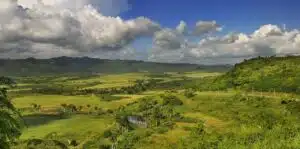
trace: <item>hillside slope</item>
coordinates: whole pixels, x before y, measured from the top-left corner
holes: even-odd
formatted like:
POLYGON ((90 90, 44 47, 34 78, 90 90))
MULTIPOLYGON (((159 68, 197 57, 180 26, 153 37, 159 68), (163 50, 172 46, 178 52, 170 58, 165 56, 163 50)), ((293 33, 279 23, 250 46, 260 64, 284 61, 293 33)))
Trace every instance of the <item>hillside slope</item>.
POLYGON ((220 81, 225 81, 230 86, 239 88, 253 90, 251 89, 262 91, 276 91, 287 92, 300 93, 300 56, 289 56, 287 57, 268 57, 264 58, 260 57, 248 60, 246 60, 240 64, 236 64, 233 69, 228 72, 224 75, 217 79, 220 81))

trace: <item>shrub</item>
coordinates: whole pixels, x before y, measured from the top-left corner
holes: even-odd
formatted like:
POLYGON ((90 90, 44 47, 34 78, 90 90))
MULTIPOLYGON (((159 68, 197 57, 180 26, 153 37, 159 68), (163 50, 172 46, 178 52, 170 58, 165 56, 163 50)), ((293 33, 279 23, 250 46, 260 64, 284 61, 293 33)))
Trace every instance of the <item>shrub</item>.
POLYGON ((283 100, 282 99, 281 104, 287 104, 289 103, 285 100, 283 100))
POLYGON ((78 111, 76 106, 72 104, 70 104, 67 106, 68 110, 70 110, 72 112, 77 112, 78 111))
POLYGON ((32 140, 28 140, 27 144, 27 148, 32 149, 68 149, 68 147, 63 143, 59 141, 55 140, 50 140, 34 139, 30 139, 32 140))
POLYGON ((79 112, 80 111, 83 109, 83 106, 80 106, 77 108, 79 112))
POLYGON ((105 130, 103 134, 104 139, 105 138, 108 138, 112 136, 112 134, 111 130, 105 130))
POLYGON ((96 95, 100 98, 101 98, 102 101, 108 101, 106 102, 113 101, 120 100, 123 98, 121 97, 115 96, 108 94, 104 94, 102 95, 96 95))
POLYGON ((69 144, 70 145, 76 147, 74 146, 78 146, 78 142, 75 140, 68 140, 69 144))
POLYGON ((154 130, 158 133, 161 134, 168 132, 169 128, 167 127, 158 127, 154 130))
POLYGON ((62 105, 61 103, 61 107, 65 107, 63 108, 67 107, 67 104, 63 103, 62 105))
POLYGON ((144 98, 140 99, 138 107, 139 111, 143 111, 148 110, 154 107, 154 106, 158 104, 158 102, 152 98, 150 97, 146 97, 148 98, 144 98))
POLYGON ((38 105, 34 103, 30 104, 32 105, 32 108, 36 109, 38 105))
POLYGON ((204 127, 205 129, 204 123, 202 120, 201 123, 200 121, 194 129, 193 128, 192 134, 197 135, 203 135, 201 134, 205 133, 204 127))
POLYGON ((171 105, 175 106, 178 105, 182 105, 183 103, 177 96, 171 95, 164 95, 160 96, 163 98, 163 103, 161 104, 166 105, 171 105))
POLYGON ((33 103, 31 104, 33 109, 39 111, 41 109, 41 105, 40 105, 33 103))
POLYGON ((110 109, 109 108, 106 112, 110 114, 112 114, 114 111, 110 109))
POLYGON ((105 114, 105 112, 102 108, 99 108, 96 110, 96 114, 99 115, 105 114))
POLYGON ((111 145, 107 144, 101 144, 99 147, 99 149, 111 149, 111 145))
POLYGON ((184 96, 188 97, 186 98, 191 98, 195 96, 196 96, 196 95, 192 89, 188 89, 184 91, 184 96))
POLYGON ((99 147, 99 149, 111 149, 111 145, 105 144, 101 144, 99 147))

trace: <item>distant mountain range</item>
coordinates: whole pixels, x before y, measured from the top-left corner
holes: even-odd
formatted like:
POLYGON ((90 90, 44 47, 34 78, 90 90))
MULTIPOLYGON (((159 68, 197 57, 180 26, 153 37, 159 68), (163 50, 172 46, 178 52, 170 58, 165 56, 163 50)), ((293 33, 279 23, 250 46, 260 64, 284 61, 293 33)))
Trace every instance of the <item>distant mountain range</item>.
POLYGON ((57 58, 43 59, 28 58, 26 59, 0 59, 0 76, 27 76, 36 75, 69 74, 85 74, 108 73, 116 73, 139 72, 151 72, 155 73, 162 72, 176 72, 199 71, 225 71, 229 70, 233 66, 229 65, 205 65, 174 63, 160 63, 140 61, 130 60, 116 60, 100 59, 85 57, 78 58, 70 57, 55 57, 57 58))

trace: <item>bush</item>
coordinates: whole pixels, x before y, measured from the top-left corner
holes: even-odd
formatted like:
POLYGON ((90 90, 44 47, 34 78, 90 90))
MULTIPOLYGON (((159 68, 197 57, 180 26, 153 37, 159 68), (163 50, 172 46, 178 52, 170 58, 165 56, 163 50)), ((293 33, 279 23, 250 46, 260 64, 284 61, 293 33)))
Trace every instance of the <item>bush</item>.
POLYGON ((287 104, 289 103, 285 100, 283 100, 282 99, 281 104, 287 104))
POLYGON ((195 96, 196 96, 196 95, 192 89, 188 89, 184 91, 184 96, 188 97, 186 98, 191 98, 195 96))
POLYGON ((102 95, 98 95, 99 98, 103 101, 108 101, 106 102, 112 101, 121 100, 122 98, 123 97, 113 96, 108 94, 104 94, 102 95))
POLYGON ((192 123, 196 123, 198 120, 199 119, 188 117, 184 117, 182 116, 177 119, 175 120, 178 122, 192 123))
POLYGON ((39 111, 41 109, 41 105, 40 105, 33 103, 31 104, 33 109, 37 111, 39 111))
POLYGON ((67 104, 64 103, 60 105, 63 107, 67 107, 67 104))
POLYGON ((75 140, 68 140, 69 144, 70 145, 76 147, 74 146, 78 146, 78 142, 75 140))
POLYGON ((106 112, 110 114, 112 114, 114 111, 110 109, 109 108, 106 112))
POLYGON ((81 106, 77 107, 78 111, 82 111, 83 107, 84 106, 81 106))
POLYGON ((139 111, 143 111, 151 109, 158 104, 158 102, 152 98, 151 97, 148 97, 140 99, 138 107, 139 111))
POLYGON ((105 130, 103 134, 104 139, 105 138, 108 138, 112 136, 112 134, 111 130, 105 130))
POLYGON ((27 148, 32 149, 68 149, 68 147, 63 143, 59 141, 55 140, 48 140, 36 139, 32 139, 27 141, 27 148))
POLYGON ((168 132, 169 128, 167 127, 158 127, 154 130, 158 133, 161 134, 168 132))
POLYGON ((68 110, 70 110, 72 112, 77 112, 78 111, 76 106, 72 104, 70 104, 67 106, 68 110))
POLYGON ((183 103, 177 96, 171 95, 164 95, 160 96, 163 98, 163 103, 161 104, 166 105, 170 105, 174 106, 178 105, 182 105, 183 103))
POLYGON ((111 145, 105 144, 101 144, 99 147, 99 149, 111 149, 111 145))

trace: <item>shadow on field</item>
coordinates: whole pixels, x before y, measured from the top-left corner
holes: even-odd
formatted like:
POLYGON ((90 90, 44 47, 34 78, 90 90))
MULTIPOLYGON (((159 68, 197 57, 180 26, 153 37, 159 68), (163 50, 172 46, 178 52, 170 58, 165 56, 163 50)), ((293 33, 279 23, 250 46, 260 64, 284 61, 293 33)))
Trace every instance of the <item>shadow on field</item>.
POLYGON ((48 114, 33 114, 31 115, 23 116, 23 119, 27 127, 29 127, 43 125, 47 124, 54 121, 58 120, 67 119, 65 118, 64 118, 58 115, 48 114))

